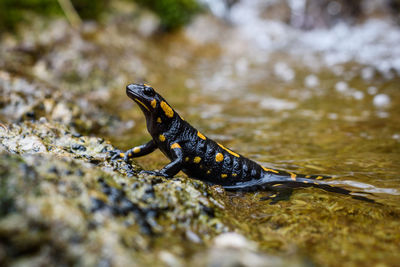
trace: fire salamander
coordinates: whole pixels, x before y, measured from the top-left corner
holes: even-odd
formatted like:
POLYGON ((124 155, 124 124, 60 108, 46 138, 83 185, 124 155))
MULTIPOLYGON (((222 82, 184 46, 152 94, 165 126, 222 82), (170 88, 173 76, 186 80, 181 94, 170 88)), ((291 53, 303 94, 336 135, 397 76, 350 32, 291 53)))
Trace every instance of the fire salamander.
MULTIPOLYGON (((172 161, 159 171, 142 171, 145 173, 159 176, 172 177, 182 170, 190 177, 204 181, 210 184, 223 186, 227 190, 253 191, 258 190, 270 190, 278 192, 267 198, 277 201, 290 195, 292 188, 312 186, 347 195, 351 195, 352 191, 339 187, 333 186, 323 181, 327 177, 319 176, 301 175, 265 167, 214 141, 193 127, 187 122, 169 105, 165 99, 150 86, 146 84, 129 84, 126 88, 127 95, 139 105, 146 118, 147 128, 152 138, 148 143, 130 149, 124 153, 120 153, 117 155, 127 161, 131 158, 147 155, 158 148, 172 161), (282 187, 287 190, 277 190, 282 187)), ((364 197, 354 195, 353 198, 371 200, 364 197)))

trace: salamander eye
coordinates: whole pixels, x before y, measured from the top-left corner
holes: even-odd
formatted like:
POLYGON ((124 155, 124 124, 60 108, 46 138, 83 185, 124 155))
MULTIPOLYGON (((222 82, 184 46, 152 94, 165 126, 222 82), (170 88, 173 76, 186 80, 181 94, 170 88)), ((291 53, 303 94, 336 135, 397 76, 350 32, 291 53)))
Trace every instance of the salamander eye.
POLYGON ((153 97, 155 94, 155 92, 153 88, 151 87, 146 87, 148 86, 144 87, 143 92, 146 96, 153 97))

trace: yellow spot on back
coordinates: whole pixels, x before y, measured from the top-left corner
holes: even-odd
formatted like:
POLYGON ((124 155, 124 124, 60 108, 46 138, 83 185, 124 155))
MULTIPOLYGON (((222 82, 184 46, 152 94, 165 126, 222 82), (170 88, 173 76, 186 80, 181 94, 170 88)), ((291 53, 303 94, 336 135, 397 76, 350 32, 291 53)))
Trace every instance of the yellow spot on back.
POLYGON ((160 117, 157 118, 157 123, 161 123, 162 121, 160 117))
POLYGON ((185 160, 187 163, 189 161, 189 157, 186 157, 185 160))
POLYGON ((305 178, 310 178, 311 176, 310 175, 306 175, 305 178))
POLYGON ((297 181, 296 180, 297 175, 293 173, 290 173, 290 176, 293 181, 297 181))
POLYGON ((210 174, 211 172, 211 170, 207 170, 207 174, 210 174))
POLYGON ((148 107, 142 102, 136 98, 134 99, 147 110, 150 111, 148 107))
POLYGON ((167 117, 172 118, 174 114, 173 110, 172 109, 165 101, 161 101, 161 103, 160 104, 162 109, 167 117))
POLYGON ((232 155, 236 157, 240 157, 240 155, 234 152, 229 149, 218 143, 219 146, 232 155))
POLYGON ((120 157, 124 157, 125 155, 125 153, 120 153, 119 155, 120 157))
POLYGON ((221 174, 221 178, 227 178, 228 175, 226 174, 221 174))
POLYGON ((201 158, 197 156, 193 159, 194 164, 195 163, 199 163, 201 160, 201 158))
POLYGON ((260 167, 262 167, 264 171, 276 173, 280 173, 278 171, 268 168, 267 168, 263 166, 260 167))
POLYGON ((197 133, 198 137, 204 140, 206 140, 206 138, 203 134, 198 131, 197 133))
POLYGON ((183 120, 186 120, 184 118, 180 116, 181 120, 185 121, 183 120))
POLYGON ((128 153, 128 157, 132 157, 132 153, 128 153))
POLYGON ((215 158, 216 162, 219 162, 223 161, 224 157, 222 153, 217 153, 215 158))
POLYGON ((147 87, 152 87, 148 84, 144 83, 143 85, 147 87))
POLYGON ((270 196, 270 198, 274 198, 278 195, 276 194, 274 194, 270 196))
POLYGON ((166 139, 164 135, 160 134, 159 136, 159 140, 162 142, 164 142, 166 139))
POLYGON ((316 179, 319 180, 323 179, 323 177, 321 176, 317 176, 316 179))
POLYGON ((153 108, 156 108, 157 102, 154 98, 150 103, 153 108))
POLYGON ((274 184, 273 187, 281 186, 283 184, 274 184))
POLYGON ((232 176, 235 177, 237 176, 237 173, 233 173, 232 176))
POLYGON ((139 153, 141 150, 141 148, 139 147, 134 147, 133 150, 134 153, 139 153))
POLYGON ((308 184, 310 182, 306 181, 304 181, 302 182, 308 184))
POLYGON ((180 149, 182 147, 177 143, 175 143, 171 145, 171 149, 175 149, 176 148, 180 149))

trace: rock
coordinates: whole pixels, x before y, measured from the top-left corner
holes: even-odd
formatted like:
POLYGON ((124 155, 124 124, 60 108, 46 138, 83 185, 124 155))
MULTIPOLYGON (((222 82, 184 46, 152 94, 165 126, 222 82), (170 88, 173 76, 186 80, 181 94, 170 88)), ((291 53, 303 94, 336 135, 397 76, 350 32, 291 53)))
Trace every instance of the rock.
POLYGON ((23 262, 34 262, 47 265, 66 264, 100 265, 106 263, 115 266, 140 265, 147 263, 169 264, 181 262, 169 250, 185 250, 189 243, 203 244, 209 236, 221 233, 227 229, 215 215, 214 211, 220 208, 213 204, 216 200, 211 197, 207 187, 201 182, 188 179, 177 178, 172 180, 138 175, 140 167, 133 162, 128 163, 120 159, 112 159, 113 146, 101 139, 74 133, 68 126, 52 121, 43 120, 8 125, 8 131, 0 130, 0 238, 0 249, 3 253, 0 263, 5 266, 23 262), (149 253, 150 245, 156 240, 162 240, 157 247, 166 250, 162 257, 157 254, 158 249, 152 248, 149 253), (167 245, 173 240, 175 246, 171 247, 167 245))
POLYGON ((307 76, 304 81, 305 85, 310 88, 313 88, 319 85, 319 80, 317 76, 313 74, 311 74, 307 76))
POLYGON ((72 119, 72 113, 70 109, 64 104, 66 103, 58 103, 54 108, 51 117, 51 119, 55 120, 62 121, 70 122, 72 119))
POLYGON ((214 241, 215 247, 220 248, 234 248, 238 249, 242 248, 251 249, 255 249, 256 247, 255 243, 253 243, 248 240, 243 236, 237 233, 231 232, 229 233, 225 233, 218 236, 214 239, 214 241))
MULTIPOLYGON (((89 101, 80 95, 76 95, 67 90, 63 90, 49 86, 45 83, 34 80, 30 80, 25 77, 14 75, 0 69, 0 91, 4 92, 0 96, 0 103, 5 106, 0 109, 0 117, 5 117, 3 123, 13 123, 25 120, 38 120, 42 118, 50 121, 54 120, 75 127, 74 131, 88 132, 103 128, 105 133, 109 129, 116 131, 130 127, 130 125, 126 125, 118 120, 115 116, 111 116, 103 110, 93 101, 89 101)), ((89 99, 90 92, 87 97, 89 99)))
POLYGON ((214 239, 214 243, 207 253, 197 255, 192 262, 195 262, 197 266, 220 266, 224 267, 245 266, 269 267, 270 266, 302 266, 301 261, 289 257, 285 259, 259 252, 255 243, 246 239, 243 235, 232 232, 225 233, 218 236, 214 239))
POLYGON ((295 73, 293 69, 289 67, 286 63, 282 62, 279 62, 274 65, 274 71, 275 75, 284 81, 288 82, 293 80, 295 77, 295 73))
POLYGON ((38 137, 34 136, 28 136, 30 137, 26 137, 19 141, 19 150, 22 152, 29 152, 33 153, 38 152, 43 152, 47 151, 46 148, 38 137))
POLYGON ((385 94, 379 94, 374 96, 373 101, 374 106, 378 108, 385 108, 390 106, 390 103, 391 101, 389 96, 385 94))
POLYGON ((342 81, 341 81, 337 83, 336 83, 335 87, 336 91, 343 93, 349 89, 348 84, 346 82, 342 81))
POLYGON ((291 110, 296 108, 298 104, 296 102, 292 102, 284 99, 281 99, 269 97, 261 100, 259 104, 260 108, 268 110, 280 111, 285 110, 291 110))

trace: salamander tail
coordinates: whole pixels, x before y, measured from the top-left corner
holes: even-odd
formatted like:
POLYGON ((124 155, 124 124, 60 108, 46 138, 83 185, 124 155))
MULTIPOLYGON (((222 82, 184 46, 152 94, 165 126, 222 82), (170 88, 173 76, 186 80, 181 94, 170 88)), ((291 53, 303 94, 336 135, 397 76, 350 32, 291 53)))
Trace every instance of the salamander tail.
MULTIPOLYGON (((332 177, 325 176, 310 176, 298 175, 293 173, 289 173, 290 176, 273 177, 277 179, 281 180, 281 185, 288 187, 294 188, 303 187, 312 187, 319 188, 325 191, 332 192, 344 195, 348 195, 354 199, 365 201, 372 203, 375 203, 375 201, 371 199, 361 195, 362 194, 371 194, 364 192, 358 192, 354 191, 335 185, 328 181, 323 181, 332 177)), ((279 182, 277 187, 277 184, 272 185, 274 188, 279 187, 279 182)))
MULTIPOLYGON (((288 191, 288 189, 311 187, 319 188, 326 191, 350 196, 354 199, 375 203, 375 201, 366 197, 360 194, 367 194, 363 192, 357 192, 350 190, 344 188, 336 185, 331 184, 331 182, 324 180, 331 178, 327 176, 316 176, 300 175, 292 173, 287 173, 281 172, 278 174, 266 171, 261 178, 248 181, 243 183, 239 183, 232 185, 223 187, 227 190, 251 191, 260 190, 270 190, 278 192, 284 189, 286 193, 292 191, 288 191)), ((274 204, 278 201, 273 201, 274 204)))

